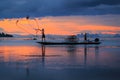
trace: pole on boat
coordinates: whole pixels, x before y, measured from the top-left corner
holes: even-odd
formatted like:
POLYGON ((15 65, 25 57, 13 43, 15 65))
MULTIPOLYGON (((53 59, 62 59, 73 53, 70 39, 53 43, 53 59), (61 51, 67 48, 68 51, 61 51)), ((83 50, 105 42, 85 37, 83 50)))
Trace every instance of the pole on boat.
POLYGON ((84 40, 87 41, 87 33, 85 33, 84 36, 84 40))

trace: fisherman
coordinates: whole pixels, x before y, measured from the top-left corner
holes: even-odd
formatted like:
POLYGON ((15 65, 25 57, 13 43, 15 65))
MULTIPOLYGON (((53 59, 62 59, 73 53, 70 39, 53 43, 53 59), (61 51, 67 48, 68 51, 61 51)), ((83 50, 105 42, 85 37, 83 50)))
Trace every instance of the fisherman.
POLYGON ((84 40, 87 41, 87 33, 85 33, 84 36, 84 40))
POLYGON ((45 34, 44 29, 41 30, 42 36, 42 42, 46 41, 45 40, 45 34))

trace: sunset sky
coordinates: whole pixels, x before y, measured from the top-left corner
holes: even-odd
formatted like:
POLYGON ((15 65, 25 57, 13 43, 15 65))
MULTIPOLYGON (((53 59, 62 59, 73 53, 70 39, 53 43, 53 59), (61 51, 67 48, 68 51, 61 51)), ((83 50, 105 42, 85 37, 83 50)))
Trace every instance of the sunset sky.
POLYGON ((98 33, 113 34, 120 33, 120 0, 1 0, 0 3, 0 32, 4 32, 12 34, 23 34, 21 35, 28 34, 35 34, 35 29, 37 29, 39 24, 39 28, 41 29, 44 28, 46 34, 63 34, 61 35, 68 34, 74 34, 87 32, 92 33, 98 33), (29 19, 26 19, 26 16, 29 15, 29 19))

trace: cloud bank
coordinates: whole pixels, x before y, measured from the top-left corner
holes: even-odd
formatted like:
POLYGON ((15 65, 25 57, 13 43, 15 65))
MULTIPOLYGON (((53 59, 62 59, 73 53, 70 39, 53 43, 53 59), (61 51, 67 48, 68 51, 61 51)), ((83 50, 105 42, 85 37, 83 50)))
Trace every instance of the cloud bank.
POLYGON ((50 16, 61 16, 78 15, 98 15, 115 14, 120 14, 120 0, 0 0, 0 18, 7 18, 22 17, 26 17, 24 16, 29 15, 33 17, 37 17, 50 16))

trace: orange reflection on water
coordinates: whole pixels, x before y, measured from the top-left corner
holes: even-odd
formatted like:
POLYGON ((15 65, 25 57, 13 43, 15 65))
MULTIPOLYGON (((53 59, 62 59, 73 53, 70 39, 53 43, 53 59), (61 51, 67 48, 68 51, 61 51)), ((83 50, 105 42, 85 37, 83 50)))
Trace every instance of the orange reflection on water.
POLYGON ((0 46, 0 59, 1 57, 3 58, 3 62, 19 62, 23 63, 27 61, 28 62, 30 63, 30 61, 35 61, 35 64, 39 63, 43 63, 41 62, 39 61, 42 60, 46 67, 51 67, 52 65, 54 69, 54 66, 59 68, 68 67, 72 67, 74 65, 75 65, 74 67, 84 67, 84 66, 88 67, 95 66, 115 67, 119 67, 120 65, 118 65, 116 61, 119 61, 119 54, 116 53, 116 54, 113 52, 119 52, 119 50, 118 48, 114 48, 117 50, 115 50, 112 48, 101 48, 98 46, 91 46, 91 47, 86 45, 82 46, 77 46, 73 45, 69 46, 70 45, 58 46, 39 46, 35 45, 37 46, 0 46), (62 66, 59 66, 60 65, 62 66))
POLYGON ((3 56, 5 62, 8 62, 12 60, 13 61, 17 61, 26 59, 25 55, 27 55, 38 54, 36 52, 37 50, 39 54, 39 50, 41 53, 41 49, 36 48, 38 47, 30 46, 0 46, 0 51, 2 51, 1 56, 3 56))

